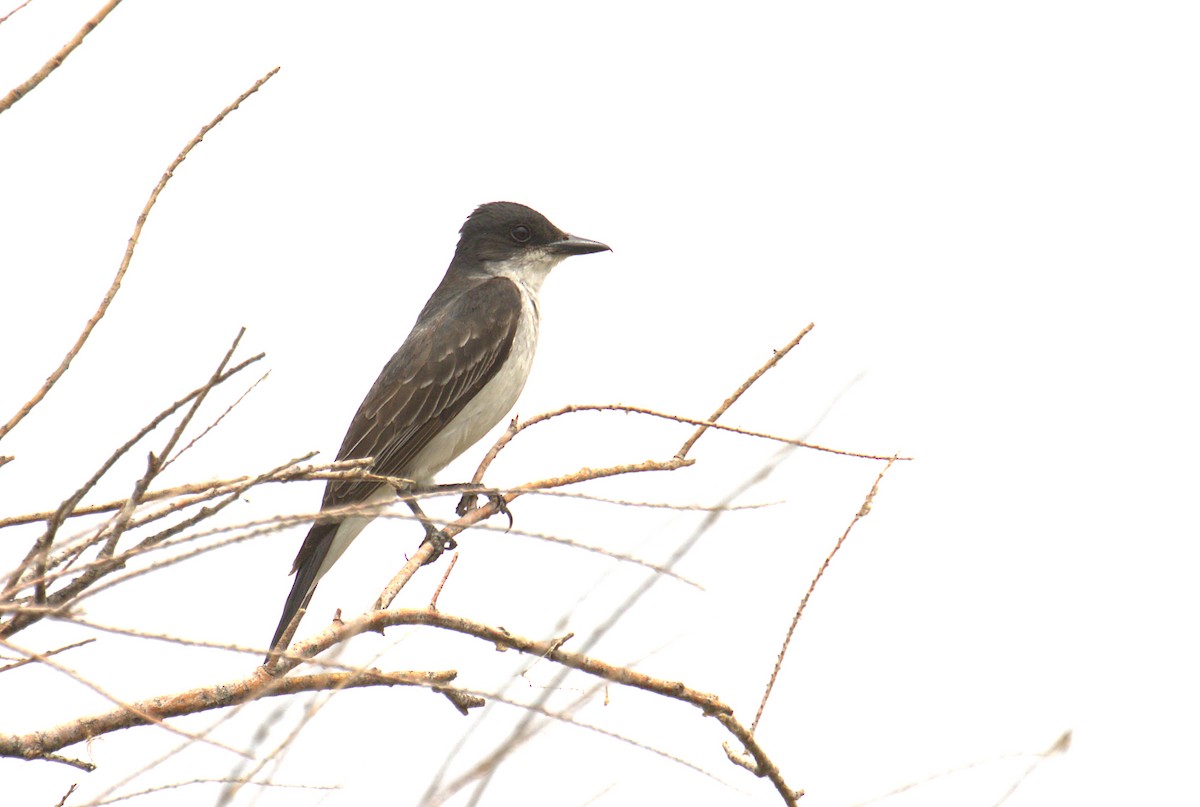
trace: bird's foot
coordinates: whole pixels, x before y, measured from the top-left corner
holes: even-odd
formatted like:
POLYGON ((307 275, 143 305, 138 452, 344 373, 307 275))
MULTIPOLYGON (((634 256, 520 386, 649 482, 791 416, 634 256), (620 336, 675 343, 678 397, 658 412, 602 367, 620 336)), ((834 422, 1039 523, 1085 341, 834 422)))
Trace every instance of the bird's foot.
MULTIPOLYGON (((488 503, 495 507, 497 512, 508 517, 508 529, 512 528, 514 521, 506 499, 500 491, 491 488, 484 493, 488 503)), ((456 511, 459 516, 463 516, 476 508, 478 493, 473 492, 464 494, 456 507, 456 511)))
POLYGON ((506 516, 508 520, 508 527, 505 529, 511 529, 514 522, 513 516, 508 506, 508 503, 503 494, 498 491, 490 491, 487 495, 488 502, 496 508, 497 512, 506 516))
POLYGON ((476 508, 478 497, 478 493, 471 492, 464 493, 456 507, 456 512, 460 517, 465 515, 472 510, 476 508))
POLYGON ((423 564, 428 565, 437 561, 445 550, 453 550, 457 548, 457 542, 453 539, 431 525, 426 525, 426 536, 422 544, 427 543, 433 547, 433 551, 429 558, 423 564))

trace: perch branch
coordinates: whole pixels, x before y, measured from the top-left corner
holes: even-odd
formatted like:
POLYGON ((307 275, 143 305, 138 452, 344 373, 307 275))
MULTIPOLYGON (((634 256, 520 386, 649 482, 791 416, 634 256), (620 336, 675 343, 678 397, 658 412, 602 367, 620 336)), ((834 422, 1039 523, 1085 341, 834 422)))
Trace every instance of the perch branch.
POLYGON ((754 762, 752 772, 771 781, 787 804, 794 805, 801 792, 789 789, 777 768, 747 728, 734 717, 732 708, 713 695, 695 690, 680 682, 655 678, 625 667, 617 666, 583 654, 563 650, 563 639, 536 640, 518 636, 506 630, 429 609, 376 610, 348 622, 335 623, 316 637, 301 643, 260 669, 264 674, 281 676, 298 664, 359 633, 370 631, 381 632, 387 627, 402 625, 432 626, 475 637, 499 648, 508 648, 590 674, 608 681, 632 687, 695 706, 706 716, 714 717, 741 742, 754 762))

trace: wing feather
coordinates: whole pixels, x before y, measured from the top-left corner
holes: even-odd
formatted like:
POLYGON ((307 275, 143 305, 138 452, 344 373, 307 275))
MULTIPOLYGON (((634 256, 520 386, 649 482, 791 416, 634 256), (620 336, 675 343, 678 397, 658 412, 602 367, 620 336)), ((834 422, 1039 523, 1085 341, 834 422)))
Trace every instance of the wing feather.
MULTIPOLYGON (((418 326, 386 365, 353 419, 337 459, 375 457, 373 471, 382 475, 406 476, 412 461, 429 442, 493 378, 509 355, 521 314, 521 296, 515 284, 506 278, 492 278, 458 297, 418 326)), ((328 484, 322 508, 338 506, 366 499, 375 488, 374 482, 337 481, 328 484)))

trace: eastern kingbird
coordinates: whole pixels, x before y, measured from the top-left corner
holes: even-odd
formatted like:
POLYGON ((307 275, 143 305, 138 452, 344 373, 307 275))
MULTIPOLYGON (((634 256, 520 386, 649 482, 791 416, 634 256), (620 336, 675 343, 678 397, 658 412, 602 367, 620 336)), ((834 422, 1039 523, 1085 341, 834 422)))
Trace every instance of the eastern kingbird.
MULTIPOLYGON (((512 409, 526 382, 534 356, 539 326, 538 292, 550 270, 566 257, 609 250, 606 244, 566 234, 534 209, 508 201, 479 205, 462 226, 456 252, 443 279, 421 311, 408 337, 383 369, 353 417, 336 459, 373 458, 371 473, 413 480, 415 490, 430 484, 435 474, 484 436, 512 409)), ((273 651, 298 611, 307 606, 318 582, 374 516, 366 515, 313 524, 293 564, 295 579, 271 645, 273 651)), ((367 480, 329 480, 320 509, 393 501, 397 493, 391 486, 367 480)), ((426 520, 427 539, 438 543, 439 535, 426 520)))

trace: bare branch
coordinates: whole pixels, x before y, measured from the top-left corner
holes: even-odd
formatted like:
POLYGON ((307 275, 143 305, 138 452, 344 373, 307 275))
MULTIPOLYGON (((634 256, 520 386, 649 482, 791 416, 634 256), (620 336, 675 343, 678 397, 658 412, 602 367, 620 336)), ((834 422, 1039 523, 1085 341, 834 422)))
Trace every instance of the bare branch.
POLYGON ((68 798, 74 793, 77 788, 77 783, 72 783, 69 787, 67 792, 56 806, 57 807, 64 807, 68 798))
POLYGON ((437 602, 443 589, 453 570, 459 557, 457 552, 451 559, 443 576, 430 599, 429 608, 435 611, 437 610, 437 602))
POLYGON ((104 544, 100 552, 101 558, 110 558, 115 553, 117 544, 121 536, 125 531, 137 506, 141 504, 141 498, 154 478, 159 474, 166 460, 170 458, 175 447, 198 410, 211 390, 218 384, 227 364, 232 358, 245 332, 245 328, 241 328, 216 369, 194 399, 162 449, 157 454, 149 453, 147 461, 147 468, 142 477, 135 484, 133 491, 114 519, 106 535, 104 544))
MULTIPOLYGON (((814 325, 810 323, 783 348, 775 352, 774 356, 747 378, 740 387, 715 410, 707 421, 716 421, 764 374, 771 369, 783 358, 813 329, 814 325)), ((685 457, 693 446, 710 426, 702 425, 685 442, 675 456, 681 458, 685 457)))
POLYGON ((70 721, 51 728, 22 735, 0 734, 0 756, 31 760, 48 759, 57 751, 83 741, 126 728, 153 724, 181 734, 163 721, 169 718, 220 709, 263 697, 336 689, 382 686, 445 686, 457 677, 454 671, 409 671, 381 672, 377 670, 314 674, 273 679, 262 675, 261 669, 246 678, 150 698, 130 704, 120 704, 119 708, 91 717, 70 721))
POLYGON ((1042 763, 1053 756, 1066 753, 1070 747, 1072 736, 1072 731, 1068 729, 1056 739, 1054 743, 1044 751, 1036 755, 1034 759, 1016 779, 1005 793, 995 802, 994 807, 1001 807, 1042 763))
MULTIPOLYGON (((619 404, 594 404, 576 405, 572 404, 534 416, 516 425, 510 426, 485 457, 481 468, 485 469, 512 437, 529 427, 556 417, 577 412, 610 411, 647 415, 680 423, 698 426, 704 429, 713 429, 844 456, 881 461, 909 461, 911 457, 860 453, 818 445, 797 439, 720 424, 712 420, 703 420, 666 413, 642 407, 619 404)), ((481 483, 482 473, 478 470, 474 482, 481 483)))
MULTIPOLYGON (((0 102, 0 113, 4 112, 40 83, 62 64, 65 60, 90 32, 95 29, 112 10, 119 4, 120 0, 109 0, 94 17, 89 20, 54 56, 28 79, 9 92, 0 102)), ((25 3, 3 18, 2 22, 26 4, 25 3)), ((4 435, 5 429, 0 429, 0 437, 4 435)))
MULTIPOLYGON (((662 566, 671 570, 696 546, 702 537, 711 531, 736 500, 771 476, 784 460, 792 455, 799 446, 786 443, 752 475, 736 486, 713 507, 709 511, 701 523, 685 541, 681 543, 662 566)), ((637 602, 662 580, 661 576, 653 575, 648 577, 629 594, 622 603, 612 610, 610 617, 591 631, 582 644, 584 652, 595 646, 626 616, 633 613, 637 602)), ((531 725, 535 715, 531 712, 525 716, 492 753, 498 759, 518 747, 522 739, 533 735, 537 730, 531 725)), ((799 439, 803 440, 812 434, 845 393, 845 388, 827 405, 825 410, 799 439)), ((560 686, 569 672, 563 668, 553 679, 538 702, 544 703, 552 688, 560 686)), ((497 444, 505 443, 512 437, 507 432, 497 444)), ((465 781, 461 778, 454 783, 454 787, 463 785, 465 781)), ((427 797, 433 792, 431 784, 427 797)), ((510 430, 515 430, 515 423, 510 426, 510 430)), ((448 785, 443 791, 451 790, 448 785)))
POLYGON ((261 376, 216 418, 195 437, 171 456, 165 458, 159 471, 164 470, 211 432, 261 383, 270 375, 269 371, 261 376))
MULTIPOLYGON (((549 478, 516 486, 501 494, 500 499, 508 504, 524 493, 547 488, 554 488, 590 480, 629 473, 653 471, 670 471, 693 464, 695 460, 676 458, 666 461, 647 460, 641 463, 628 464, 596 469, 584 468, 572 474, 549 478)), ((386 609, 419 568, 432 557, 434 547, 424 542, 416 552, 389 583, 375 603, 375 610, 386 609)), ((447 538, 453 538, 464 530, 500 512, 497 502, 489 501, 470 511, 441 530, 447 538)))
POLYGON ((752 733, 756 730, 779 673, 794 632, 816 586, 830 565, 833 558, 845 542, 854 526, 869 512, 880 482, 895 460, 893 459, 881 470, 859 509, 833 547, 812 580, 797 609, 789 627, 750 729, 752 733))
POLYGON ((991 758, 972 761, 908 783, 882 794, 854 804, 849 807, 864 807, 888 799, 917 787, 998 761, 1034 756, 1033 762, 1020 773, 1015 782, 995 803, 995 807, 1004 803, 1024 780, 1043 762, 1057 755, 1065 753, 1069 750, 1072 732, 1069 728, 1062 734, 1047 748, 1040 752, 1022 752, 1006 754, 991 758))
MULTIPOLYGON (((219 480, 213 480, 148 491, 142 497, 144 503, 194 494, 199 495, 190 504, 218 497, 233 490, 243 483, 255 478, 248 475, 219 480)), ((358 469, 370 464, 372 458, 364 458, 291 468, 266 481, 281 482, 352 478, 342 473, 349 470, 356 474, 362 474, 358 469)), ((72 507, 66 517, 71 518, 119 510, 127 502, 125 498, 100 504, 72 507)), ((0 529, 7 527, 47 520, 55 515, 58 510, 38 512, 0 519, 0 529)), ((228 378, 249 364, 262 358, 266 354, 258 354, 226 372, 223 378, 228 378)), ((175 403, 167 415, 172 413, 200 392, 198 388, 187 397, 175 403)), ((658 506, 650 503, 630 503, 639 506, 658 506)), ((310 452, 305 458, 315 456, 317 452, 310 452)), ((147 428, 140 436, 149 432, 147 428)))
POLYGON ((737 761, 737 756, 726 744, 725 749, 728 757, 741 767, 745 768, 760 777, 764 777, 771 781, 787 805, 794 807, 804 794, 804 790, 792 790, 783 779, 780 770, 767 755, 754 737, 752 730, 748 730, 733 718, 731 714, 717 714, 715 718, 742 742, 747 754, 753 761, 753 767, 742 761, 737 761))
MULTIPOLYGON (((96 325, 104 315, 119 289, 130 262, 142 229, 161 192, 176 170, 195 146, 201 142, 206 134, 279 71, 277 66, 259 80, 201 129, 169 166, 150 195, 133 229, 126 251, 115 276, 99 306, 59 366, 46 380, 42 386, 0 430, 0 440, 19 423, 45 396, 66 371, 87 340, 96 325)), ((102 11, 86 25, 76 37, 80 42, 120 0, 111 0, 102 11)), ((51 70, 79 43, 74 41, 47 65, 51 70)), ((8 101, 8 106, 28 90, 23 90, 13 99, 8 101)), ((0 101, 0 113, 7 107, 0 101)))
POLYGON ((260 669, 271 675, 283 675, 296 665, 353 636, 366 631, 381 631, 386 627, 403 624, 433 626, 478 638, 498 647, 509 648, 614 682, 694 705, 706 716, 714 717, 739 740, 754 761, 756 775, 769 778, 788 805, 794 805, 801 792, 789 789, 777 768, 754 738, 752 732, 733 717, 733 709, 713 695, 694 690, 679 682, 658 679, 630 669, 562 649, 563 639, 535 640, 515 635, 508 631, 428 609, 420 610, 398 609, 374 611, 349 622, 334 624, 316 637, 301 643, 260 669))
MULTIPOLYGON (((54 512, 47 514, 47 530, 34 544, 23 560, 10 575, 4 593, 0 597, 6 599, 12 596, 29 566, 37 561, 39 566, 45 563, 45 557, 51 546, 59 526, 74 510, 80 500, 89 492, 120 458, 138 442, 177 410, 201 394, 212 384, 211 379, 208 384, 194 390, 159 414, 132 438, 114 452, 83 486, 66 499, 54 512)), ((261 359, 264 354, 258 354, 224 373, 218 382, 223 381, 250 364, 261 359)), ((28 517, 8 520, 0 526, 6 526, 11 523, 28 523, 28 517)), ((122 500, 109 509, 116 510, 125 505, 128 500, 122 500)), ((40 568, 36 579, 45 579, 45 569, 40 568)))
POLYGON ((0 24, 2 24, 12 17, 15 14, 20 11, 32 2, 32 0, 25 0, 25 1, 0 18, 0 24))
MULTIPOLYGON (((209 380, 191 398, 191 406, 158 456, 150 454, 145 472, 118 513, 91 543, 103 542, 98 561, 85 570, 67 586, 49 598, 47 594, 47 558, 55 532, 69 510, 115 461, 115 454, 95 476, 62 505, 49 522, 47 530, 35 543, 23 562, 10 576, 5 592, 6 599, 17 591, 25 571, 32 565, 35 606, 60 605, 72 599, 102 576, 121 566, 123 561, 114 558, 118 540, 128 527, 142 496, 161 468, 162 458, 168 457, 188 424, 211 389, 228 376, 225 369, 243 334, 242 328, 209 380)), ((31 610, 16 615, 0 628, 0 636, 10 636, 41 618, 41 610, 31 610)), ((196 519, 203 518, 229 504, 229 499, 223 504, 196 519)), ((176 529, 188 526, 187 521, 176 529)))
POLYGON ((316 785, 290 784, 275 782, 262 782, 242 779, 198 778, 147 788, 113 798, 89 802, 88 807, 99 807, 172 790, 177 790, 205 784, 235 784, 241 786, 249 785, 262 788, 321 791, 337 791, 340 787, 328 785, 316 785))
MULTIPOLYGON (((191 534, 168 544, 168 541, 191 527, 208 519, 235 502, 247 491, 298 460, 292 460, 255 478, 250 479, 224 494, 221 502, 204 508, 182 521, 139 541, 137 545, 111 557, 103 557, 77 570, 80 575, 67 586, 51 594, 48 611, 54 612, 130 579, 179 562, 227 544, 240 542, 259 535, 277 531, 290 525, 293 520, 277 517, 264 521, 270 528, 235 537, 215 545, 202 547, 135 571, 98 585, 91 585, 99 578, 125 567, 129 560, 158 548, 194 541, 200 538, 231 531, 239 527, 222 527, 191 534)), ((153 515, 140 522, 131 522, 130 527, 139 526, 178 511, 183 507, 175 507, 153 515)), ((65 571, 46 575, 48 580, 64 575, 65 571)))
MULTIPOLYGON (((714 774, 687 760, 624 735, 593 724, 576 720, 573 715, 573 708, 582 702, 578 699, 568 709, 561 711, 552 711, 540 703, 531 703, 520 702, 490 693, 479 693, 490 700, 519 708, 527 712, 531 717, 538 716, 596 733, 632 746, 688 768, 694 772, 713 780, 721 782, 714 774)), ((429 793, 418 803, 425 807, 432 807, 445 802, 450 794, 474 780, 482 779, 495 771, 509 749, 497 749, 445 787, 440 798, 431 798, 429 793)), ((540 729, 534 728, 520 739, 529 739, 540 729)), ((462 696, 473 697, 474 693, 464 690, 455 690, 462 696)), ((602 682, 590 691, 604 687, 602 682)))
MULTIPOLYGON (((118 711, 127 714, 141 725, 152 724, 158 725, 166 730, 194 741, 205 742, 236 754, 243 753, 227 745, 186 732, 163 723, 159 717, 134 704, 127 703, 70 669, 50 660, 45 656, 32 651, 28 651, 14 645, 5 640, 0 639, 0 644, 40 662, 64 674, 95 692, 118 706, 118 711)), ((86 718, 71 723, 82 731, 90 722, 86 718)), ((5 737, 0 734, 0 756, 15 756, 4 752, 5 737)), ((71 743, 51 748, 45 748, 49 752, 54 752, 71 743)), ((26 759, 41 758, 41 753, 34 757, 25 757, 26 759)))
POLYGON ((473 484, 480 484, 486 471, 499 453, 518 433, 531 426, 564 414, 583 411, 620 411, 644 414, 699 426, 675 455, 676 460, 683 460, 699 438, 710 427, 742 434, 844 455, 883 460, 889 458, 872 455, 862 455, 823 447, 772 435, 730 427, 720 426, 715 423, 760 377, 773 367, 815 327, 811 323, 783 348, 775 352, 772 358, 747 378, 717 409, 707 420, 698 420, 659 412, 645 408, 621 405, 570 405, 535 416, 523 422, 514 417, 505 431, 485 455, 473 477, 473 484))
POLYGON ((5 666, 0 668, 0 673, 8 671, 22 666, 40 661, 41 659, 53 656, 68 650, 74 649, 94 642, 96 638, 91 638, 80 641, 71 644, 41 653, 28 656, 24 659, 5 666))

